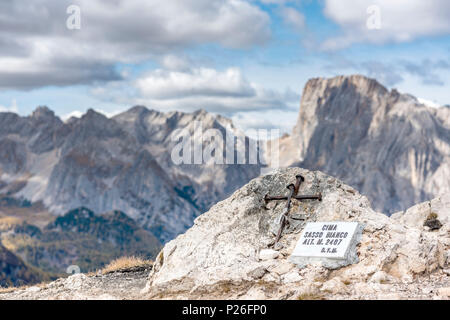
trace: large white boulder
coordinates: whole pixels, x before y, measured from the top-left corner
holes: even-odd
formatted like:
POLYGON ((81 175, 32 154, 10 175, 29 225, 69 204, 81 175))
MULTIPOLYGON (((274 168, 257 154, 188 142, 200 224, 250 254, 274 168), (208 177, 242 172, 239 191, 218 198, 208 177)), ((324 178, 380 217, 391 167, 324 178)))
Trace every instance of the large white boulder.
POLYGON ((430 230, 423 227, 427 214, 414 213, 415 218, 407 218, 408 211, 394 219, 372 210, 368 200, 355 190, 336 179, 318 171, 313 172, 299 168, 287 168, 256 178, 225 200, 218 203, 207 212, 197 218, 193 227, 165 245, 156 260, 144 292, 153 298, 186 297, 196 298, 209 297, 233 298, 250 296, 256 292, 264 291, 267 298, 300 298, 328 294, 338 297, 341 290, 343 296, 375 298, 385 291, 394 290, 391 286, 406 286, 424 275, 444 275, 443 268, 448 269, 450 244, 448 216, 449 204, 447 197, 438 198, 430 202, 442 224, 439 230, 430 230), (288 258, 300 236, 302 224, 293 220, 282 236, 277 259, 261 259, 261 255, 271 250, 277 228, 276 219, 283 209, 286 201, 269 202, 266 206, 263 200, 265 194, 278 195, 287 193, 286 184, 294 183, 296 174, 301 174, 306 178, 298 194, 322 193, 323 201, 311 200, 301 202, 293 199, 291 214, 301 213, 307 217, 307 221, 357 221, 366 225, 358 249, 359 263, 336 270, 329 270, 317 265, 311 265, 301 270, 289 262, 288 258))

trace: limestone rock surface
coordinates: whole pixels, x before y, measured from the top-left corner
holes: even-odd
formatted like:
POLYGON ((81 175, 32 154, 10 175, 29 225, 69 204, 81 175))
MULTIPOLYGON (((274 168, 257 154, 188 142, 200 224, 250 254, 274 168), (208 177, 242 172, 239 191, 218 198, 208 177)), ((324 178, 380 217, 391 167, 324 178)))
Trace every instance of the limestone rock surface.
POLYGON ((438 197, 429 203, 419 205, 419 209, 433 207, 443 226, 438 230, 430 230, 422 227, 429 211, 419 213, 413 208, 399 216, 391 218, 372 209, 367 198, 339 180, 318 171, 310 171, 299 168, 285 168, 252 180, 227 199, 218 203, 207 212, 196 219, 193 227, 165 245, 156 260, 143 294, 151 298, 203 298, 212 297, 243 298, 263 295, 267 298, 283 299, 310 298, 376 298, 396 291, 400 299, 409 297, 432 298, 440 287, 448 287, 448 278, 444 271, 449 268, 450 226, 448 222, 449 196, 438 197), (278 246, 279 256, 275 259, 261 259, 261 253, 271 252, 277 226, 275 220, 284 208, 285 201, 270 202, 266 205, 263 200, 265 194, 278 195, 287 193, 286 185, 295 182, 295 174, 301 174, 306 178, 300 189, 299 194, 322 193, 323 200, 293 201, 291 213, 303 213, 307 217, 305 221, 357 221, 365 225, 360 244, 357 248, 359 262, 336 270, 329 270, 320 265, 312 264, 301 270, 287 260, 299 239, 303 224, 296 225, 293 220, 285 230, 278 246), (425 294, 419 290, 423 285, 434 288, 425 294), (406 223, 408 214, 412 215, 411 222, 406 223))

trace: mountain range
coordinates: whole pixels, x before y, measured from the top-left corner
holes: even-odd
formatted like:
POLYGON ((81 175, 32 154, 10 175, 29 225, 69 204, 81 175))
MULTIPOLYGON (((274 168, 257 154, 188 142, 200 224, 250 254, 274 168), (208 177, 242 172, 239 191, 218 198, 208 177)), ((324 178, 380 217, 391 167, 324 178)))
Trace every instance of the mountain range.
POLYGON ((216 165, 212 163, 174 165, 171 159, 171 152, 177 142, 172 139, 172 133, 181 128, 194 135, 194 122, 201 122, 204 130, 212 128, 224 131, 228 128, 236 131, 230 120, 219 116, 214 116, 202 110, 189 114, 178 112, 164 113, 137 106, 110 119, 91 109, 80 118, 72 118, 63 123, 48 107, 38 107, 28 118, 12 113, 0 113, 0 197, 10 202, 31 203, 41 203, 51 214, 60 215, 80 207, 86 207, 96 213, 118 210, 124 212, 144 228, 150 231, 163 243, 190 227, 195 217, 260 173, 260 165, 216 165))
MULTIPOLYGON (((290 135, 264 142, 265 158, 257 164, 217 164, 213 162, 175 164, 170 155, 179 142, 172 136, 182 129, 194 138, 198 129, 194 124, 201 123, 203 131, 217 128, 223 135, 227 129, 237 135, 241 134, 229 119, 200 110, 193 113, 159 112, 139 105, 111 118, 90 109, 83 116, 63 121, 46 107, 39 107, 28 117, 8 112, 0 114, 0 219, 18 219, 14 224, 0 230, 5 249, 19 260, 48 272, 63 272, 68 264, 80 264, 89 271, 103 265, 118 254, 140 253, 152 258, 160 246, 192 226, 198 216, 260 174, 265 162, 273 166, 276 162, 270 150, 275 142, 280 146, 279 162, 281 166, 290 166, 322 171, 338 178, 368 197, 374 209, 388 215, 450 191, 450 106, 435 108, 425 105, 412 95, 399 93, 396 89, 389 90, 375 80, 359 75, 309 79, 303 91, 297 123, 290 135), (95 249, 95 243, 103 245, 95 249)), ((251 141, 247 137, 244 144, 236 144, 236 152, 245 151, 251 141)))

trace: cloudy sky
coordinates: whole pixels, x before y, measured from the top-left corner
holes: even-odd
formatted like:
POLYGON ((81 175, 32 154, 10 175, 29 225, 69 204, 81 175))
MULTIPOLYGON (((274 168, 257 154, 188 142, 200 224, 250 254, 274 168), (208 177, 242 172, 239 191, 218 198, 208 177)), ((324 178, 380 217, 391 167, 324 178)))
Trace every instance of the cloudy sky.
POLYGON ((230 117, 242 128, 278 128, 288 132, 296 120, 302 88, 309 78, 359 73, 378 79, 384 85, 439 104, 450 104, 450 2, 446 0, 323 0, 319 1, 305 0, 99 0, 1 0, 0 5, 0 111, 14 111, 26 116, 39 105, 47 105, 60 116, 78 115, 92 108, 111 115, 138 104, 162 111, 177 110, 189 112, 201 108, 230 117))

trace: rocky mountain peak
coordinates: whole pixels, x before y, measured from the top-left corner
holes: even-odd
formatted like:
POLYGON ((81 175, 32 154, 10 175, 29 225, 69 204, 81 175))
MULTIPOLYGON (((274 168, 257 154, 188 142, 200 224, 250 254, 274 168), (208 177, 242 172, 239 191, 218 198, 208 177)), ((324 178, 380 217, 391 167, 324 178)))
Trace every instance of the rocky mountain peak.
POLYGON ((92 109, 88 109, 88 111, 80 118, 83 119, 86 121, 98 121, 96 120, 104 121, 104 119, 108 119, 105 115, 92 109))
POLYGON ((32 113, 31 117, 34 119, 44 119, 51 118, 55 117, 55 115, 54 111, 53 111, 46 106, 38 106, 32 113))
POLYGON ((171 239, 191 226, 194 218, 252 178, 259 174, 259 167, 255 164, 243 170, 242 166, 176 165, 170 157, 176 143, 170 137, 176 129, 186 129, 193 133, 194 121, 202 121, 203 130, 218 127, 214 116, 202 110, 196 113, 170 112, 166 113, 148 109, 142 106, 135 106, 129 110, 110 118, 92 109, 88 110, 81 118, 74 118, 64 124, 46 107, 38 108, 32 116, 22 117, 12 113, 0 113, 0 146, 0 171, 15 175, 6 182, 0 179, 0 193, 35 202, 41 201, 52 214, 61 215, 71 210, 85 206, 97 214, 114 210, 120 210, 136 221, 138 225, 150 231, 163 242, 171 239))
POLYGON ((416 203, 430 199, 442 193, 450 191, 450 183, 443 177, 445 172, 450 172, 450 132, 448 112, 442 108, 431 108, 419 103, 416 98, 408 94, 403 94, 394 89, 390 91, 373 79, 358 75, 340 76, 328 79, 320 78, 311 79, 304 88, 297 122, 290 137, 281 141, 281 150, 288 150, 289 154, 281 154, 282 166, 295 164, 306 168, 320 170, 340 178, 369 197, 376 209, 388 213, 402 210, 416 203))
POLYGON ((77 143, 95 140, 105 140, 107 139, 121 136, 127 139, 125 132, 117 122, 107 117, 103 114, 92 109, 90 109, 79 119, 71 123, 72 129, 69 137, 70 143, 66 143, 66 147, 75 145, 77 143))
MULTIPOLYGON (((55 115, 54 111, 53 111, 46 106, 39 106, 34 110, 29 118, 31 126, 35 129, 30 128, 26 131, 30 131, 31 134, 37 134, 39 137, 44 131, 47 136, 46 139, 48 139, 48 136, 57 130, 63 123, 61 119, 55 115)), ((37 140, 36 142, 38 145, 39 143, 37 140)))
POLYGON ((137 106, 134 106, 128 110, 127 109, 126 113, 131 114, 133 114, 141 116, 145 116, 150 113, 156 112, 155 110, 147 108, 146 106, 139 105, 135 105, 137 106))
POLYGON ((224 124, 219 122, 220 119, 215 115, 203 109, 199 109, 192 114, 193 118, 194 121, 198 121, 202 122, 202 125, 209 128, 217 127, 217 125, 223 126, 224 124))
POLYGON ((199 117, 207 115, 209 113, 204 109, 199 109, 193 112, 194 117, 195 116, 199 116, 199 117))
POLYGON ((137 113, 146 112, 150 111, 146 106, 140 105, 136 105, 132 107, 128 110, 128 112, 137 113))
POLYGON ((353 88, 359 92, 367 94, 370 93, 388 93, 389 91, 381 84, 375 79, 371 78, 362 75, 354 74, 356 75, 342 76, 338 76, 331 78, 313 78, 308 81, 305 86, 303 92, 302 96, 310 94, 312 92, 319 90, 323 91, 330 90, 335 88, 342 92, 343 91, 347 91, 353 88))

